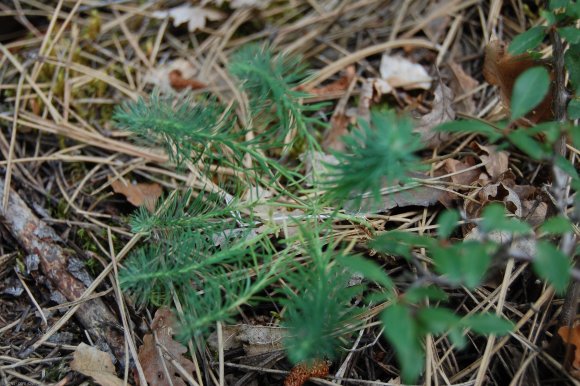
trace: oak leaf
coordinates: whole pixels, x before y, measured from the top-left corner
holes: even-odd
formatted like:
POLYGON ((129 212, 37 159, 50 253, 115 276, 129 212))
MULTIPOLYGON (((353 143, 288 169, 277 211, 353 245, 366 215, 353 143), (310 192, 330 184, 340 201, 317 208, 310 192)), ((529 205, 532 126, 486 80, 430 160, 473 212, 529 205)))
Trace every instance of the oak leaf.
POLYGON ((151 327, 154 334, 146 334, 143 339, 143 345, 139 348, 138 357, 143 369, 145 377, 150 386, 166 386, 170 385, 179 386, 186 386, 183 375, 173 363, 172 360, 176 362, 190 375, 195 371, 195 367, 192 361, 183 356, 187 351, 187 348, 173 339, 174 319, 172 312, 167 308, 159 308, 155 314, 151 327))
POLYGON ((157 183, 145 183, 127 184, 120 180, 116 180, 111 183, 111 186, 115 193, 119 193, 123 195, 127 198, 127 201, 135 206, 143 206, 151 212, 154 211, 156 202, 162 194, 162 187, 157 183))

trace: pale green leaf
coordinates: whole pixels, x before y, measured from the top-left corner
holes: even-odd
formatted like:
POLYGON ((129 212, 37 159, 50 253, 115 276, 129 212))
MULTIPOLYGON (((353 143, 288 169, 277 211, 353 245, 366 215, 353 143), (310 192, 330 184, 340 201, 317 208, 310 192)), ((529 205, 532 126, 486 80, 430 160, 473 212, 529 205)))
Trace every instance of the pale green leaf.
POLYGON ((380 284, 389 289, 393 288, 393 283, 382 267, 381 267, 373 261, 357 256, 349 256, 340 259, 340 264, 348 268, 352 272, 356 272, 362 274, 366 278, 380 284))
POLYGON ((453 230, 457 227, 459 219, 460 219, 459 213, 455 210, 446 210, 439 216, 438 221, 438 227, 437 231, 439 238, 444 239, 448 238, 452 234, 453 230))
POLYGON ((492 334, 499 335, 505 335, 513 329, 513 323, 494 314, 486 313, 482 313, 469 316, 463 319, 462 324, 474 332, 484 335, 492 334))
POLYGON ((562 294, 567 288, 570 278, 570 259, 553 245, 545 241, 541 241, 537 243, 537 252, 533 262, 533 268, 536 274, 541 278, 545 280, 553 286, 557 293, 562 294))
POLYGON ((542 41, 545 35, 545 27, 541 26, 536 26, 516 36, 512 41, 508 48, 508 52, 513 55, 521 54, 529 50, 535 49, 542 41))
POLYGON ((522 73, 517 79, 514 86, 511 101, 511 120, 517 120, 529 112, 543 100, 549 89, 550 83, 550 78, 547 70, 543 67, 533 67, 522 73))
POLYGON ((401 367, 401 374, 404 381, 410 383, 415 381, 421 373, 423 369, 424 359, 424 352, 421 346, 419 333, 416 322, 411 313, 409 308, 400 304, 394 304, 383 311, 381 315, 381 319, 384 325, 384 333, 389 342, 393 345, 398 360, 401 367))

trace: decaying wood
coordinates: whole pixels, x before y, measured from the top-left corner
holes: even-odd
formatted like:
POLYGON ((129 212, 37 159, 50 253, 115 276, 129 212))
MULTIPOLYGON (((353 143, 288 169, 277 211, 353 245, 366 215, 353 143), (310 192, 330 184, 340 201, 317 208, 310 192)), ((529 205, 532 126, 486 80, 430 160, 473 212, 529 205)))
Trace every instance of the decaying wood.
MULTIPOLYGON (((53 229, 35 215, 21 198, 14 190, 10 189, 7 208, 0 207, 0 215, 3 223, 27 253, 38 257, 42 273, 49 279, 53 291, 58 291, 70 302, 78 300, 87 288, 83 283, 72 275, 68 269, 68 261, 71 256, 69 252, 62 247, 63 242, 53 229)), ((120 325, 115 316, 104 302, 100 299, 92 299, 81 304, 76 316, 86 330, 99 342, 106 342, 120 362, 124 363, 124 340, 120 325)), ((2 202, 5 182, 0 178, 0 202, 2 202)))

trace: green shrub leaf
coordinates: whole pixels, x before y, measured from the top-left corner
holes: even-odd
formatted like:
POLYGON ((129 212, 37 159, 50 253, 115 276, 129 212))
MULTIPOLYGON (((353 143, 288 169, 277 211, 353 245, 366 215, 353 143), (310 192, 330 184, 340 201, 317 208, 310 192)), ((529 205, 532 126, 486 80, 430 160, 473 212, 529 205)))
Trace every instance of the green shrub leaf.
POLYGON ((462 325, 479 334, 486 335, 491 334, 500 335, 504 335, 510 332, 513 328, 513 323, 494 314, 485 313, 468 316, 462 320, 462 325))
POLYGON ((438 222, 438 230, 437 230, 439 238, 444 239, 448 238, 456 227, 460 218, 459 213, 455 210, 447 210, 442 213, 439 217, 438 222))
POLYGON ((575 27, 572 26, 568 27, 558 28, 558 32, 562 38, 566 39, 570 44, 576 44, 580 43, 580 29, 579 29, 575 27))
POLYGON ((517 147, 525 153, 532 158, 536 160, 540 160, 549 156, 549 154, 540 143, 530 136, 525 130, 520 129, 512 132, 508 135, 508 139, 517 147))
POLYGON ((456 284, 463 284, 469 288, 474 288, 480 283, 488 268, 491 261, 493 244, 488 243, 484 243, 476 241, 467 241, 460 244, 456 244, 449 247, 441 247, 433 249, 433 258, 435 262, 435 270, 440 274, 445 276, 452 282, 456 284))
POLYGON ((573 120, 578 119, 580 119, 580 99, 576 98, 570 101, 567 108, 568 118, 573 120))
POLYGON ((513 218, 508 218, 506 215, 504 205, 493 203, 485 207, 482 214, 481 230, 485 232, 498 231, 504 231, 522 234, 528 233, 532 230, 529 225, 513 218))
POLYGON ((401 372, 404 382, 414 382, 421 373, 423 369, 424 357, 424 353, 420 343, 419 330, 409 308, 400 304, 396 304, 382 311, 381 318, 385 328, 384 333, 386 337, 395 349, 397 358, 401 367, 401 372))
POLYGON ((518 77, 515 83, 511 100, 511 119, 512 121, 522 117, 529 112, 543 100, 549 89, 550 79, 548 72, 544 67, 534 67, 527 70, 518 77))
POLYGON ((551 217, 540 226, 540 231, 550 234, 563 234, 574 230, 569 220, 563 217, 557 216, 555 217, 551 217))
POLYGON ((427 332, 437 335, 445 332, 457 324, 460 319, 457 315, 450 310, 442 307, 437 308, 423 308, 418 313, 418 319, 424 327, 427 332))
POLYGON ((393 288, 393 283, 382 267, 381 267, 373 261, 357 256, 350 256, 340 259, 341 265, 345 266, 352 272, 357 272, 361 274, 366 278, 384 286, 389 289, 393 288))
POLYGON ((575 179, 578 179, 578 172, 573 164, 565 158, 559 155, 554 158, 554 163, 567 174, 575 179))
POLYGON ((580 44, 571 44, 569 48, 566 52, 564 57, 567 70, 568 70, 570 78, 570 82, 573 86, 577 93, 580 89, 580 44))
POLYGON ((394 255, 402 256, 408 259, 411 259, 411 252, 413 248, 419 248, 423 247, 428 248, 434 246, 437 240, 425 235, 419 235, 415 233, 399 231, 390 231, 380 235, 369 243, 370 247, 384 253, 388 253, 394 255))
POLYGON ((441 288, 434 286, 430 286, 426 287, 413 287, 406 291, 404 297, 407 302, 412 303, 418 303, 427 299, 435 301, 442 301, 448 298, 447 294, 441 288))
POLYGON ((533 269, 538 276, 548 282, 553 286, 557 293, 562 294, 567 288, 570 277, 570 259, 553 245, 551 243, 544 241, 537 242, 537 252, 533 262, 533 269))
POLYGON ((452 121, 446 122, 436 127, 435 130, 440 131, 452 132, 471 133, 478 133, 486 136, 492 143, 502 138, 502 134, 496 129, 485 122, 476 120, 460 120, 456 121, 452 121))
POLYGON ((545 35, 546 29, 542 26, 536 26, 516 36, 511 43, 508 48, 508 52, 513 55, 521 54, 529 50, 536 48, 542 41, 545 35))
POLYGON ((449 330, 449 338, 452 343, 456 348, 461 350, 462 349, 467 345, 467 342, 465 337, 460 327, 454 327, 449 330))

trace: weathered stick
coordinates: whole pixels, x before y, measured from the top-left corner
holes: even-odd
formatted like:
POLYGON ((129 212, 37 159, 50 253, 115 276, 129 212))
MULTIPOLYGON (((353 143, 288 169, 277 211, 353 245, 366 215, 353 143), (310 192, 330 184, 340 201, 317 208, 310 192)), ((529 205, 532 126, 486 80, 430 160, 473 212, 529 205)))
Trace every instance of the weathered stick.
MULTIPOLYGON (((558 122, 566 122, 567 118, 566 113, 566 107, 568 96, 565 86, 565 74, 564 49, 562 41, 555 29, 550 32, 550 37, 553 49, 553 63, 555 75, 555 83, 553 104, 553 108, 555 117, 558 122)), ((557 165, 553 165, 553 175, 552 192, 560 213, 565 216, 568 199, 568 191, 570 183, 570 177, 560 169, 557 165)), ((572 326, 577 313, 578 299, 578 283, 574 280, 572 280, 566 294, 559 319, 560 325, 567 326, 572 326)), ((560 248, 562 252, 570 256, 574 248, 575 244, 574 236, 570 231, 562 236, 560 244, 560 248)), ((562 136, 556 143, 554 147, 555 153, 566 158, 566 136, 562 136)))
MULTIPOLYGON (((39 257, 41 271, 49 280, 53 288, 61 293, 69 301, 75 301, 86 291, 86 286, 68 271, 68 261, 70 254, 62 246, 63 242, 53 229, 35 215, 15 191, 10 188, 8 204, 5 211, 0 205, 0 216, 4 224, 28 254, 33 254, 39 257)), ((92 299, 80 305, 76 316, 86 330, 99 341, 104 341, 108 344, 120 363, 124 363, 124 337, 116 317, 101 299, 92 299)), ((0 178, 0 203, 3 199, 5 181, 0 178)))

